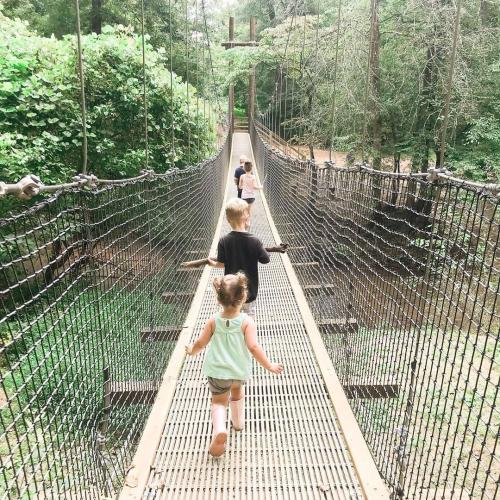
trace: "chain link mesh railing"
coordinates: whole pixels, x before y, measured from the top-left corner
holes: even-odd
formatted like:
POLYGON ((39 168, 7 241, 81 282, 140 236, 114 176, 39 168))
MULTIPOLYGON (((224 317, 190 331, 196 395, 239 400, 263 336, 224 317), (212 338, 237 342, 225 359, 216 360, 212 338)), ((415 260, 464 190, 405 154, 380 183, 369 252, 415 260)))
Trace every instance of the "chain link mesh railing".
POLYGON ((2 309, 0 320, 0 498, 97 498, 103 495, 112 495, 122 479, 148 415, 158 387, 192 299, 201 270, 179 270, 179 262, 207 255, 218 219, 223 198, 231 139, 230 135, 217 156, 197 166, 92 189, 66 189, 0 221, 0 294, 2 309))
POLYGON ((289 253, 337 372, 380 471, 395 495, 408 498, 497 498, 500 467, 497 444, 499 432, 498 386, 500 373, 499 324, 500 253, 498 249, 500 219, 499 194, 438 176, 430 181, 427 175, 393 175, 364 168, 343 169, 290 158, 269 147, 253 128, 252 135, 254 150, 270 209, 283 241, 291 245, 289 253))

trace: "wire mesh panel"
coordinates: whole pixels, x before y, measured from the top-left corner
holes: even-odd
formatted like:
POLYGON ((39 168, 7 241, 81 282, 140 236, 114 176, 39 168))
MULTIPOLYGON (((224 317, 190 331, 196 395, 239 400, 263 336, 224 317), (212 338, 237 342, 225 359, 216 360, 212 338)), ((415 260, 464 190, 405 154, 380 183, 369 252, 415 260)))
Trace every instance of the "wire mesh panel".
POLYGON ((0 381, 0 493, 2 497, 93 498, 112 493, 121 482, 155 397, 158 386, 188 309, 201 271, 180 271, 179 262, 207 254, 217 222, 223 197, 230 145, 230 137, 217 156, 197 166, 89 190, 63 191, 0 221, 0 293, 2 309, 0 320, 0 381))
POLYGON ((425 175, 394 175, 361 168, 343 169, 290 158, 268 147, 254 129, 252 135, 257 164, 264 175, 265 194, 283 240, 291 244, 289 253, 339 377, 382 475, 397 496, 413 498, 496 498, 500 466, 497 450, 500 418, 497 402, 500 370, 500 352, 498 348, 500 255, 498 248, 500 221, 499 198, 485 187, 477 187, 437 176, 434 180, 425 175))

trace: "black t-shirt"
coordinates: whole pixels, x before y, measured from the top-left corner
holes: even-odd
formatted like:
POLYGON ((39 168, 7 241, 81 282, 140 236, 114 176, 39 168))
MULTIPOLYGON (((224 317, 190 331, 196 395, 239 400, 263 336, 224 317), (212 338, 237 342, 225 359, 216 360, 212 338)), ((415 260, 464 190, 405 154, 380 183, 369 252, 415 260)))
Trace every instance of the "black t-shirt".
POLYGON ((242 270, 246 275, 248 279, 248 293, 247 302, 251 302, 255 300, 257 296, 258 286, 258 263, 266 264, 270 262, 270 258, 261 241, 256 237, 246 232, 232 231, 219 240, 217 252, 217 260, 225 265, 225 274, 234 274, 242 270))
POLYGON ((245 174, 245 169, 240 166, 235 169, 234 177, 237 179, 239 185, 239 182, 241 175, 245 174))

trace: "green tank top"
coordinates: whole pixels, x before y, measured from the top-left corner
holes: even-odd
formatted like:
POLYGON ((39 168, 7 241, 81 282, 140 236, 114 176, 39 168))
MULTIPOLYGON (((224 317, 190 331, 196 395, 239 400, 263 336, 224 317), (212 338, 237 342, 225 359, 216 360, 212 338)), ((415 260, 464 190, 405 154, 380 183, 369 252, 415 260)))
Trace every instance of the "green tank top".
POLYGON ((243 313, 232 319, 222 318, 219 312, 215 317, 215 330, 209 343, 203 366, 203 372, 205 376, 226 380, 246 380, 250 377, 252 368, 252 359, 245 342, 245 338, 241 327, 247 315, 243 313))

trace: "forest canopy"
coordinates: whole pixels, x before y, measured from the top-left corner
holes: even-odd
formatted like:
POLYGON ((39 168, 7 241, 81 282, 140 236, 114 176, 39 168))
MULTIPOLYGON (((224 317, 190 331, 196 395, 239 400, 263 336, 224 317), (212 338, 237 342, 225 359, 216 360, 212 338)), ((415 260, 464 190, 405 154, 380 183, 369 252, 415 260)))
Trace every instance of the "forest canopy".
POLYGON ((241 49, 232 51, 234 79, 244 84, 244 74, 249 64, 257 64, 257 96, 261 113, 268 113, 268 121, 273 124, 280 123, 279 132, 289 140, 316 148, 350 151, 360 160, 363 141, 368 158, 378 169, 382 158, 389 160, 388 168, 398 169, 401 158, 410 161, 412 170, 421 171, 438 162, 446 94, 450 92, 450 110, 447 131, 445 166, 462 176, 480 180, 498 182, 500 175, 500 22, 500 3, 487 0, 462 0, 452 85, 447 88, 457 3, 441 0, 333 0, 282 2, 271 0, 248 0, 235 8, 238 23, 245 32, 248 16, 253 12, 258 14, 259 48, 252 51, 241 49))
MULTIPOLYGON (((186 0, 180 2, 144 1, 147 42, 147 85, 151 103, 150 135, 152 168, 159 171, 195 162, 210 153, 215 133, 207 130, 205 118, 193 119, 194 100, 202 95, 214 106, 216 90, 226 99, 229 83, 235 84, 238 113, 246 113, 249 67, 256 65, 257 112, 266 117, 288 141, 315 149, 349 152, 355 160, 368 160, 377 168, 399 170, 403 162, 413 171, 425 171, 439 162, 446 98, 450 100, 445 146, 445 167, 464 177, 498 183, 500 171, 500 3, 489 0, 462 0, 452 85, 448 81, 457 3, 444 0, 277 0, 214 1, 186 0), (259 47, 224 50, 220 44, 228 38, 228 16, 236 16, 236 40, 247 40, 249 18, 256 17, 259 47), (169 70, 176 75, 172 100, 169 88, 169 70), (175 149, 167 131, 175 121, 175 149)), ((67 179, 80 163, 79 107, 75 39, 75 7, 65 0, 4 0, 1 22, 0 177, 12 181, 28 170, 42 174, 47 181, 67 179), (20 88, 29 81, 37 93, 20 103, 10 85, 20 88), (17 60, 3 56, 14 48, 17 60)), ((144 161, 144 143, 140 128, 144 117, 141 109, 140 2, 133 0, 80 0, 84 38, 89 120, 89 169, 102 176, 119 177, 137 173, 144 161)), ((217 105, 219 116, 226 106, 217 105)))

